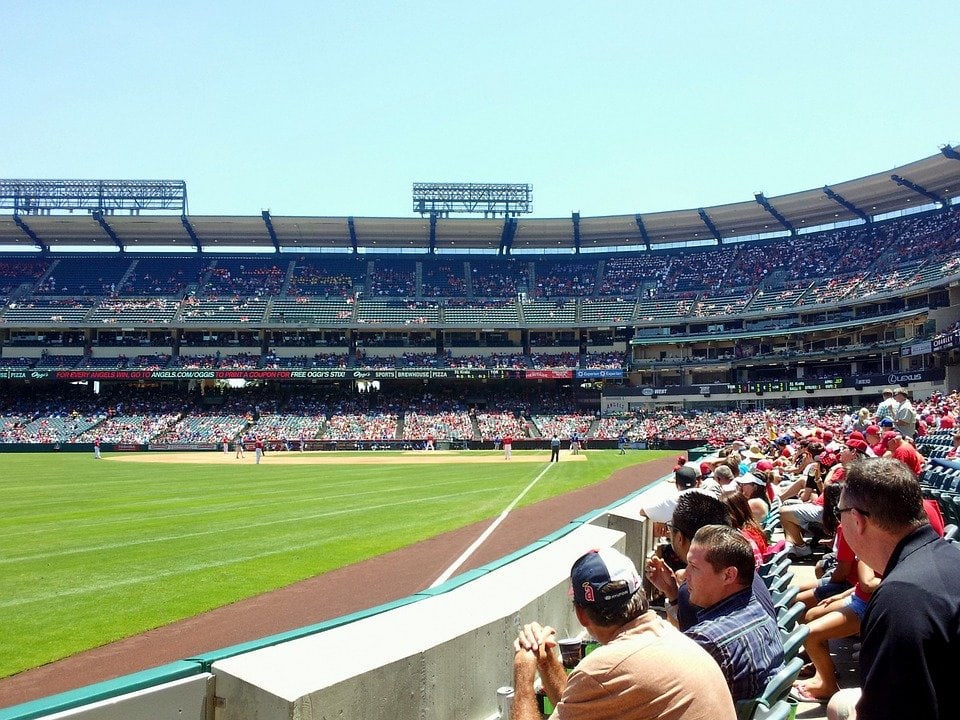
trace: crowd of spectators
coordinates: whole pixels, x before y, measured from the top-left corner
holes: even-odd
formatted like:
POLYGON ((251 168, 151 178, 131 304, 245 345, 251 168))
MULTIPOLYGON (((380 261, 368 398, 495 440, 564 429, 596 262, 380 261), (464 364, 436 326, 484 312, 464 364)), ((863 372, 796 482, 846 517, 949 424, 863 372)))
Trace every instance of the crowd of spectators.
POLYGON ((529 281, 530 275, 529 262, 510 258, 505 260, 491 260, 471 259, 471 285, 474 298, 492 298, 515 297, 520 294, 529 292, 529 281))
POLYGON ((535 293, 536 298, 579 297, 588 297, 593 295, 597 280, 598 266, 596 260, 592 263, 568 260, 553 262, 540 260, 538 264, 535 293))
POLYGON ((585 438, 589 436, 595 417, 591 414, 568 413, 556 415, 532 415, 531 419, 542 437, 550 438, 555 435, 560 438, 567 439, 572 437, 585 438))
POLYGON ((431 436, 438 440, 472 440, 474 436, 474 430, 472 420, 467 411, 455 411, 432 413, 419 413, 415 411, 409 411, 404 414, 402 439, 424 439, 431 436))
POLYGON ((421 286, 421 296, 426 297, 464 297, 466 293, 466 286, 463 263, 451 262, 446 262, 435 264, 423 262, 423 266, 421 286))
POLYGON ((260 297, 279 294, 286 277, 287 268, 271 262, 252 259, 233 259, 221 258, 203 281, 202 293, 207 297, 238 296, 246 296, 260 297))
POLYGON ((367 288, 371 297, 407 297, 411 298, 416 296, 416 274, 413 268, 387 265, 382 262, 378 262, 368 280, 367 288))
MULTIPOLYGON (((858 409, 842 406, 795 409, 738 410, 657 410, 607 417, 577 409, 579 398, 561 390, 528 387, 521 393, 507 389, 490 389, 468 402, 452 387, 437 395, 411 389, 357 394, 342 388, 328 388, 276 397, 265 386, 223 391, 212 404, 200 396, 185 402, 161 391, 116 388, 107 396, 86 395, 76 389, 60 396, 52 390, 11 392, 0 404, 0 442, 85 442, 97 437, 114 442, 183 442, 219 442, 225 433, 232 438, 242 431, 285 435, 292 438, 305 432, 312 438, 355 440, 396 440, 398 426, 403 422, 403 438, 427 437, 493 440, 508 435, 518 439, 570 435, 609 440, 624 436, 631 441, 655 443, 672 440, 705 442, 718 448, 740 437, 768 438, 772 427, 778 431, 814 427, 851 428, 858 409)), ((914 403, 922 425, 938 426, 944 413, 955 417, 960 406, 956 396, 936 397, 914 403)))

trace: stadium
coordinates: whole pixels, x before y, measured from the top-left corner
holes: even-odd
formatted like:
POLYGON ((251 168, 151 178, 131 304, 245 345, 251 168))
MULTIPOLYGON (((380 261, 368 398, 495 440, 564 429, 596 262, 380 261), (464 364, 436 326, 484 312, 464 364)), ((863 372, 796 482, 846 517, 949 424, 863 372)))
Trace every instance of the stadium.
MULTIPOLYGON (((237 216, 191 215, 184 181, 0 180, 0 298, 0 448, 7 453, 88 461, 102 452, 110 469, 143 460, 184 466, 214 485, 197 463, 235 467, 242 447, 245 466, 289 467, 323 468, 346 452, 356 468, 416 464, 424 485, 433 461, 446 473, 463 461, 482 477, 481 458, 502 475, 502 441, 511 437, 520 462, 542 463, 552 437, 562 437, 565 452, 557 474, 595 462, 572 448, 694 449, 704 453, 744 437, 766 438, 770 427, 839 426, 845 413, 876 404, 881 388, 904 387, 920 408, 933 408, 960 383, 956 352, 960 349, 960 215, 960 153, 947 145, 940 152, 893 170, 814 190, 726 205, 621 216, 530 219, 494 194, 481 219, 455 216, 474 186, 437 186, 446 205, 427 207, 414 188, 414 218, 237 216)), ((670 472, 670 454, 640 465, 609 466, 612 480, 580 490, 580 502, 546 527, 533 522, 538 504, 523 509, 528 527, 456 570, 444 592, 424 592, 421 577, 383 597, 353 600, 318 618, 291 618, 256 635, 211 646, 226 650, 121 679, 118 688, 67 682, 78 694, 52 701, 35 694, 8 717, 44 717, 57 711, 99 718, 113 702, 126 717, 150 712, 126 698, 143 690, 167 711, 181 707, 169 687, 192 681, 211 716, 273 717, 261 700, 243 706, 241 658, 417 609, 421 600, 473 603, 455 594, 502 573, 533 571, 522 563, 585 534, 598 544, 624 542, 641 557, 650 548, 650 528, 637 520, 631 493, 670 472), (588 510, 591 520, 565 522, 588 510)), ((541 595, 503 598, 507 611, 484 631, 509 633, 517 608, 533 603, 556 608, 566 604, 562 568, 540 582, 541 595)), ((472 706, 457 711, 429 706, 438 716, 490 717, 482 690, 433 689, 429 694, 472 706)), ((321 699, 291 701, 308 718, 310 702, 333 703, 345 687, 413 672, 375 663, 321 699)), ((451 520, 465 538, 496 513, 495 503, 451 520)), ((414 563, 435 566, 437 554, 400 543, 371 553, 419 552, 414 563)), ((429 666, 451 662, 440 635, 433 649, 414 652, 429 666)), ((494 670, 478 673, 477 685, 496 687, 494 670)), ((494 667, 506 661, 481 641, 494 667)))
POLYGON ((1 376, 5 391, 3 442, 201 447, 260 437, 274 447, 343 447, 344 442, 421 447, 429 434, 444 443, 488 444, 505 433, 532 443, 556 434, 609 442, 621 438, 652 445, 730 441, 721 428, 689 427, 692 411, 798 409, 813 404, 860 405, 859 399, 886 385, 910 386, 919 398, 955 385, 959 225, 955 209, 960 166, 956 149, 945 145, 940 153, 885 173, 789 195, 692 210, 593 218, 525 219, 490 188, 483 219, 450 217, 449 207, 477 209, 476 188, 462 186, 459 206, 450 204, 448 187, 437 186, 441 202, 411 218, 212 217, 188 215, 185 182, 4 181, 0 206, 13 212, 0 220, 1 376), (35 404, 45 394, 62 395, 66 386, 77 398, 71 430, 38 425, 35 404), (128 412, 140 395, 155 404, 152 418, 128 412), (671 422, 644 422, 668 412, 671 422))

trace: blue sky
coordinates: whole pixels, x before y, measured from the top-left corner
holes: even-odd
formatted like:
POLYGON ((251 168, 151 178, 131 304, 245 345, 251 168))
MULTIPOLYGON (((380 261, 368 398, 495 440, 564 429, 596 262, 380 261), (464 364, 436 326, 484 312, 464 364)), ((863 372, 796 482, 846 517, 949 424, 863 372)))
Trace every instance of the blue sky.
POLYGON ((531 182, 535 217, 595 216, 682 209, 749 200, 760 190, 770 197, 880 172, 937 153, 939 144, 960 144, 960 96, 955 87, 960 48, 955 38, 955 3, 942 2, 529 2, 277 2, 271 3, 2 0, 3 39, 0 43, 0 177, 186 179, 192 215, 282 215, 410 217, 412 182, 531 182))

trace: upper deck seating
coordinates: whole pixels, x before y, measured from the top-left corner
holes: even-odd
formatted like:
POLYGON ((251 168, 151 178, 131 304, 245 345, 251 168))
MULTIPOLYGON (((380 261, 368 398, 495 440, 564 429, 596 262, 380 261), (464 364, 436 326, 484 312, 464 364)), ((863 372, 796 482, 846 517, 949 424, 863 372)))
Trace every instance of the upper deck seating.
POLYGON ((515 297, 521 293, 530 293, 530 261, 517 258, 491 257, 475 256, 470 259, 470 264, 472 295, 475 298, 502 298, 515 297))
POLYGON ((34 290, 34 295, 59 296, 96 296, 116 294, 122 279, 132 264, 130 257, 103 253, 95 255, 69 256, 60 257, 51 271, 34 290))
POLYGON ((194 288, 209 268, 211 261, 208 257, 194 255, 186 256, 145 257, 138 259, 117 289, 117 294, 123 296, 181 296, 190 288, 194 288))
POLYGON ((440 260, 424 260, 421 264, 422 275, 421 288, 421 296, 426 297, 465 297, 467 288, 465 272, 465 265, 463 259, 444 259, 440 260))
POLYGON ((601 299, 589 298, 581 300, 581 323, 591 323, 619 325, 625 325, 633 319, 636 308, 636 299, 625 300, 622 296, 614 299, 603 298, 601 299))
POLYGON ((204 280, 197 294, 208 299, 216 299, 222 296, 252 296, 259 297, 279 294, 285 282, 290 262, 273 258, 253 257, 217 257, 214 266, 204 280))
POLYGON ((371 298, 383 297, 406 298, 415 298, 417 293, 416 272, 416 260, 397 257, 399 258, 379 258, 375 260, 368 280, 368 293, 371 298))
POLYGON ((440 323, 440 308, 434 303, 409 301, 368 300, 364 299, 357 302, 356 318, 358 323, 402 325, 435 325, 440 323))
POLYGON ((339 296, 344 297, 353 293, 356 288, 365 286, 366 260, 353 255, 327 254, 297 257, 286 293, 291 296, 339 296))
POLYGON ((565 258, 561 260, 538 260, 536 267, 536 283, 535 294, 537 298, 586 297, 593 295, 597 283, 598 271, 598 260, 589 260, 565 258))

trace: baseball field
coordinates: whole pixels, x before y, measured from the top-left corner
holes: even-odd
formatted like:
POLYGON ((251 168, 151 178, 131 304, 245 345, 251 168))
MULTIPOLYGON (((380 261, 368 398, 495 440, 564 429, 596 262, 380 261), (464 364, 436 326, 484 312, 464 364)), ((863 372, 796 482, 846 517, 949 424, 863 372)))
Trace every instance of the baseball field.
POLYGON ((549 451, 515 451, 511 462, 491 451, 269 453, 258 466, 250 452, 244 460, 224 453, 105 453, 100 461, 85 453, 4 454, 0 485, 3 512, 0 518, 0 678, 349 565, 500 514, 506 509, 528 505, 600 482, 622 467, 673 454, 669 452, 597 450, 573 456, 565 452, 557 464, 548 464, 549 451))

